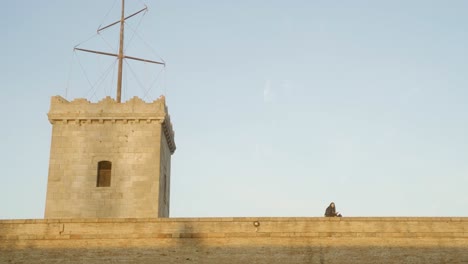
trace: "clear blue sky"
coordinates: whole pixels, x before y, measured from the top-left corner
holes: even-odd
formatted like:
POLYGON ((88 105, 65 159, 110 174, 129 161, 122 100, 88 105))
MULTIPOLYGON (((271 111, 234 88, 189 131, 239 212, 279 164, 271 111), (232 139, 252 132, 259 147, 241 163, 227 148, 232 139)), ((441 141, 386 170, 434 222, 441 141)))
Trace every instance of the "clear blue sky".
MULTIPOLYGON (((327 205, 333 200, 344 216, 468 216, 468 1, 421 1, 365 1, 283 1, 249 0, 165 1, 153 0, 146 2, 150 10, 143 18, 132 18, 127 31, 128 54, 157 59, 161 57, 167 62, 167 68, 135 63, 126 64, 124 100, 136 95, 150 101, 165 93, 176 134, 177 149, 172 158, 171 216, 203 217, 208 216, 322 216, 327 205), (132 28, 138 28, 139 33, 133 37, 132 28), (129 68, 141 76, 135 79, 129 68)), ((113 67, 102 84, 91 87, 115 59, 72 52, 74 46, 85 41, 80 47, 114 51, 117 45, 115 29, 91 38, 100 24, 110 23, 118 18, 119 0, 43 1, 19 0, 2 2, 0 21, 2 28, 0 72, 2 86, 0 110, 3 114, 0 136, 0 218, 42 218, 44 212, 51 130, 47 115, 51 95, 61 95, 69 99, 84 97, 95 101, 106 95, 114 96, 115 79, 113 67)), ((140 0, 127 0, 128 13, 144 6, 140 0)))

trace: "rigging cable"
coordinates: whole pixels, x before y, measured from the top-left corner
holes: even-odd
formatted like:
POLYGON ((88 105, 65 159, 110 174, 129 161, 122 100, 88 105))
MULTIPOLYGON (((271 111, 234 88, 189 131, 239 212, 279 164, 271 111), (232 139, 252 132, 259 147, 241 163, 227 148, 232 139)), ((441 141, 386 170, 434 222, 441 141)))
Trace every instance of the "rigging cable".
POLYGON ((122 85, 123 89, 122 90, 123 96, 122 96, 124 99, 127 91, 126 88, 127 90, 128 80, 128 75, 126 74, 124 74, 124 85, 122 85))
POLYGON ((146 3, 140 0, 139 1, 140 3, 146 7, 147 7, 146 3))
POLYGON ((164 69, 164 74, 162 76, 162 80, 163 92, 165 96, 168 96, 167 89, 167 78, 166 67, 162 68, 164 69))
POLYGON ((143 91, 143 95, 147 90, 148 89, 145 89, 143 84, 140 81, 138 77, 133 70, 133 69, 127 61, 126 59, 125 62, 128 67, 129 70, 130 68, 130 71, 134 77, 136 81, 142 90, 143 91))
POLYGON ((115 51, 117 50, 113 47, 112 46, 103 36, 102 34, 98 33, 97 33, 101 38, 113 52, 117 54, 118 52, 119 51, 115 51))
POLYGON ((131 25, 125 22, 125 25, 129 27, 126 27, 131 29, 133 33, 130 39, 127 43, 128 44, 124 46, 124 51, 126 51, 127 47, 129 47, 132 42, 134 38, 136 33, 136 28, 137 30, 140 26, 144 16, 145 15, 147 11, 146 10, 140 18, 139 22, 138 22, 136 27, 134 30, 133 27, 131 25))
POLYGON ((157 57, 165 64, 166 62, 164 60, 146 40, 139 34, 137 30, 133 29, 130 25, 129 29, 133 31, 135 36, 137 36, 153 54, 157 57))
POLYGON ((73 47, 75 48, 87 42, 97 36, 97 33, 94 34, 88 38, 84 41, 83 41, 73 47))
MULTIPOLYGON (((136 36, 144 43, 144 44, 150 51, 152 53, 157 57, 164 63, 162 70, 159 71, 155 78, 151 83, 149 87, 150 88, 144 88, 144 87, 139 81, 139 85, 144 89, 144 96, 146 99, 148 95, 154 86, 162 72, 163 71, 164 71, 166 67, 164 59, 153 49, 151 45, 150 46, 146 40, 140 35, 136 29, 129 25, 129 29, 134 33, 131 38, 132 41, 135 35, 136 36)), ((132 73, 137 80, 138 80, 138 78, 132 68, 131 70, 133 71, 132 73)), ((164 95, 166 95, 166 91, 167 93, 166 87, 163 87, 164 95)), ((141 18, 139 24, 138 22, 137 28, 139 27, 142 20, 142 18, 141 18)), ((129 65, 127 61, 127 65, 129 65)))
MULTIPOLYGON (((116 79, 115 77, 116 71, 116 67, 113 67, 113 71, 111 81, 110 87, 116 87, 116 82, 115 84, 116 79)), ((111 94, 111 90, 113 89, 109 88, 109 93, 107 94, 111 94)))
MULTIPOLYGON (((144 95, 145 99, 147 97, 149 93, 155 85, 159 79, 159 78, 164 71, 165 69, 165 67, 162 67, 156 76, 150 84, 149 88, 147 89, 145 94, 144 95)), ((165 89, 163 92, 164 96, 165 94, 166 96, 165 91, 165 89)))
MULTIPOLYGON (((90 80, 79 58, 79 56, 75 56, 77 58, 78 64, 79 64, 81 69, 82 69, 82 71, 85 76, 86 80, 87 80, 89 85, 90 85, 91 89, 94 89, 93 85, 90 80)), ((74 51, 75 55, 76 55, 76 51, 74 51)), ((85 93, 87 94, 89 91, 89 90, 85 93)))
POLYGON ((114 8, 116 4, 117 0, 114 0, 114 2, 112 6, 102 20, 99 26, 97 31, 101 28, 102 24, 108 16, 110 13, 114 8))
MULTIPOLYGON (((117 60, 113 60, 115 61, 109 65, 105 72, 101 73, 101 77, 96 81, 96 89, 93 90, 95 90, 91 97, 92 98, 94 98, 98 90, 97 88, 99 88, 102 84, 106 80, 108 76, 110 71, 115 68, 115 63, 116 65, 117 60)), ((104 92, 106 92, 105 90, 104 92)))
POLYGON ((113 68, 117 60, 114 60, 114 62, 110 64, 108 68, 104 71, 94 85, 93 83, 92 83, 83 65, 82 64, 80 59, 79 56, 76 56, 78 62, 84 74, 87 81, 91 88, 85 93, 85 97, 87 97, 90 92, 94 91, 90 98, 90 99, 94 97, 97 91, 97 89, 106 78, 106 75, 107 77, 109 70, 113 68))
POLYGON ((71 77, 73 70, 73 64, 74 58, 76 55, 74 51, 70 59, 70 65, 67 83, 65 89, 65 95, 64 95, 67 100, 68 96, 68 92, 71 85, 70 84, 72 76, 71 77))

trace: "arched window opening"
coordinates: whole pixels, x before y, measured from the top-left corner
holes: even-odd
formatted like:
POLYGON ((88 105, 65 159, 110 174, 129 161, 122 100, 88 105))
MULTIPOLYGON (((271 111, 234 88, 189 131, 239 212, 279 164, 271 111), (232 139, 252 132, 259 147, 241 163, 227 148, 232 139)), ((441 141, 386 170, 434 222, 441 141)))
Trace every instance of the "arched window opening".
POLYGON ((98 163, 97 182, 97 187, 110 187, 111 183, 111 177, 112 163, 109 161, 101 161, 99 162, 98 163))

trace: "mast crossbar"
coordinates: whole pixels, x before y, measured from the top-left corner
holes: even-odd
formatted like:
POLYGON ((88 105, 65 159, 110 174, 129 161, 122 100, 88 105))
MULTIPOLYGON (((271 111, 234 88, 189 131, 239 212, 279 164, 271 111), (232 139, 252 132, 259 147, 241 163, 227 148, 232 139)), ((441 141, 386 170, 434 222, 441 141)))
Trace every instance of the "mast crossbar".
MULTIPOLYGON (((121 21, 119 20, 106 26, 98 29, 97 32, 98 33, 103 30, 113 26, 120 23, 121 21)), ((139 11, 138 11, 135 13, 124 18, 124 20, 126 20, 144 11, 147 11, 148 9, 145 5, 145 8, 144 8, 139 11)))
MULTIPOLYGON (((93 53, 97 54, 110 56, 117 57, 120 55, 116 54, 106 52, 98 51, 79 48, 75 48, 75 50, 83 51, 84 52, 93 53)), ((123 58, 140 61, 150 63, 156 64, 165 65, 165 63, 151 60, 134 57, 125 55, 123 58)))
POLYGON ((77 50, 85 52, 93 53, 103 55, 118 57, 118 54, 116 54, 105 52, 91 50, 79 48, 74 48, 74 50, 77 50))

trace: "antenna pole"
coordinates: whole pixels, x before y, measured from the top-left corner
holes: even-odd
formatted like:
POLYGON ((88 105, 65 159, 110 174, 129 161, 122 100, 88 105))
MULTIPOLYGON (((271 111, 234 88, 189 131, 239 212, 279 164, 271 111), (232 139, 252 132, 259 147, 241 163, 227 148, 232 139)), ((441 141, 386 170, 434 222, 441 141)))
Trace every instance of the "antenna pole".
POLYGON ((123 52, 124 40, 124 28, 125 14, 124 10, 125 4, 125 0, 122 0, 122 9, 120 23, 120 41, 118 57, 118 70, 117 91, 117 97, 116 99, 118 103, 121 103, 121 96, 122 80, 123 62, 124 56, 123 52))
POLYGON ((124 26, 125 20, 134 16, 144 11, 147 11, 147 7, 144 8, 135 13, 125 17, 125 0, 122 0, 122 4, 121 19, 111 24, 104 27, 100 27, 97 31, 98 33, 103 30, 120 23, 120 39, 119 50, 118 54, 109 53, 107 52, 97 51, 79 48, 75 46, 74 50, 104 55, 117 57, 118 61, 117 92, 116 99, 117 103, 121 103, 122 78, 123 66, 123 60, 128 59, 140 61, 148 63, 159 64, 166 66, 164 61, 161 62, 134 57, 124 55, 124 26))

